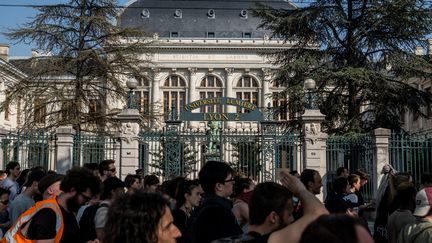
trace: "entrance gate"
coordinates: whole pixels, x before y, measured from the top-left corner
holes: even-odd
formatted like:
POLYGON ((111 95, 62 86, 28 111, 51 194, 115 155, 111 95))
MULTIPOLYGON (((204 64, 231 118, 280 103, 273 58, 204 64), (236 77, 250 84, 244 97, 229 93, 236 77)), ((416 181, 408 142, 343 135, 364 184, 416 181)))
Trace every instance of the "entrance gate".
POLYGON ((252 103, 232 98, 221 97, 220 100, 213 99, 211 105, 217 104, 239 106, 246 110, 244 113, 191 113, 192 110, 209 104, 209 99, 199 100, 186 105, 181 114, 181 120, 177 119, 175 108, 171 113, 165 127, 159 131, 142 131, 139 136, 140 144, 140 166, 144 169, 146 174, 156 174, 166 178, 171 178, 179 176, 185 176, 191 178, 196 178, 198 172, 205 162, 211 160, 223 161, 229 164, 238 172, 259 181, 275 181, 277 168, 285 168, 296 169, 301 157, 301 140, 299 134, 294 132, 285 132, 274 119, 270 108, 265 108, 263 112, 252 103), (240 128, 235 129, 225 125, 231 121, 241 122, 250 120, 256 124, 255 128, 244 129, 240 128), (207 121, 207 128, 188 128, 184 121, 198 121, 207 121))

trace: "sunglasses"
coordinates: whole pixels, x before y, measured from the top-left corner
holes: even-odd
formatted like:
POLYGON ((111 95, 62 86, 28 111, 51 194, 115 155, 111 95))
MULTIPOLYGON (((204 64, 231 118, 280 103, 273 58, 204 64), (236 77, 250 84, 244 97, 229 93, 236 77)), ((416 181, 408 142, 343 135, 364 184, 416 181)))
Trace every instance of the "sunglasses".
POLYGON ((113 172, 117 171, 116 170, 116 168, 111 168, 113 169, 108 169, 108 171, 113 172))
POLYGON ((4 205, 8 205, 9 201, 10 200, 0 200, 0 204, 1 203, 4 205))

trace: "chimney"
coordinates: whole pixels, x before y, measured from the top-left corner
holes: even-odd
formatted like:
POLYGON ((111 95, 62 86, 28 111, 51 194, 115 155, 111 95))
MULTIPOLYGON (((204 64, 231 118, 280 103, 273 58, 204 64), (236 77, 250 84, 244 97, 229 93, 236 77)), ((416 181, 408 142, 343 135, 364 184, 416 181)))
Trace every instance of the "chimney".
POLYGON ((9 45, 7 44, 0 44, 0 59, 2 59, 7 62, 9 62, 9 45))

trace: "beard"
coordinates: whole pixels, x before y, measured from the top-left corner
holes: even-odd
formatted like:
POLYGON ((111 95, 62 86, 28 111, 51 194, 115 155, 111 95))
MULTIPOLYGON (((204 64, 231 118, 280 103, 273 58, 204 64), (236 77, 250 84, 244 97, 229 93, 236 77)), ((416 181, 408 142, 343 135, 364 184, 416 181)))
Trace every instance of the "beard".
POLYGON ((78 196, 80 195, 76 194, 75 196, 67 200, 67 207, 70 212, 77 213, 79 209, 81 206, 78 202, 78 196))

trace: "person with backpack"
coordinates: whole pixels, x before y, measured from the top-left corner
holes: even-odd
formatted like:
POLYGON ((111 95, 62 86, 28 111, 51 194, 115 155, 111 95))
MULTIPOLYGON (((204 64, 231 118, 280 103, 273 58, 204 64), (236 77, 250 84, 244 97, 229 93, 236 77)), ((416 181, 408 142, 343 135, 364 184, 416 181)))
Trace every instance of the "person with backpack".
POLYGON ((109 206, 115 199, 124 194, 125 183, 116 177, 110 177, 105 180, 102 184, 102 193, 100 197, 102 201, 98 204, 92 205, 85 209, 79 223, 81 231, 80 232, 80 241, 85 242, 92 241, 96 239, 102 239, 104 234, 104 228, 106 223, 108 211, 109 206))
POLYGON ((45 242, 64 243, 75 243, 80 233, 80 229, 75 217, 76 213, 81 206, 90 200, 99 193, 100 187, 99 179, 89 172, 80 168, 72 168, 66 175, 60 186, 63 192, 57 197, 38 202, 32 207, 25 212, 18 218, 16 223, 7 231, 1 242, 36 242, 40 240, 45 240, 45 242))

